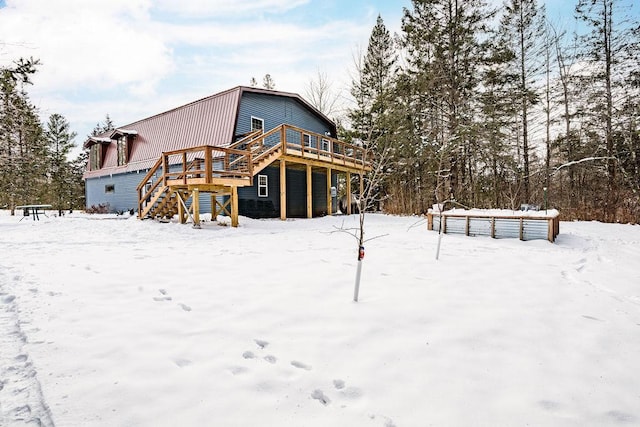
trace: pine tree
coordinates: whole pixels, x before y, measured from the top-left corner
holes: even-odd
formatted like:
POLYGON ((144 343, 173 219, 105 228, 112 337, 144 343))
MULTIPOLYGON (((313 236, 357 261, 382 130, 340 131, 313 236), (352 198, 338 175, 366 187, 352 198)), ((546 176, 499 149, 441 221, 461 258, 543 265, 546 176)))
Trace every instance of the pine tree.
POLYGON ((36 72, 36 68, 39 62, 33 59, 24 60, 20 59, 11 67, 0 68, 0 206, 8 206, 11 210, 11 214, 15 214, 15 206, 21 203, 32 202, 44 194, 43 186, 45 182, 44 146, 41 126, 38 118, 36 109, 30 102, 26 93, 23 89, 24 85, 31 84, 30 77, 36 72))
POLYGON ((265 74, 265 76, 263 78, 263 87, 266 89, 270 90, 274 90, 276 86, 274 81, 270 74, 265 74))
POLYGON ((48 153, 49 173, 51 189, 51 193, 54 208, 62 215, 62 211, 73 206, 72 193, 73 179, 72 166, 67 157, 75 146, 73 140, 77 134, 75 132, 71 132, 69 124, 64 117, 59 114, 54 114, 49 117, 45 134, 48 146, 48 153))
POLYGON ((435 199, 455 199, 463 203, 472 199, 474 174, 473 169, 474 142, 477 125, 474 121, 478 105, 479 78, 478 71, 482 66, 484 47, 480 41, 486 35, 486 23, 490 15, 483 0, 412 0, 413 10, 405 9, 402 24, 404 35, 404 46, 408 54, 408 80, 411 86, 411 108, 414 118, 415 138, 413 142, 416 151, 422 159, 438 158, 437 162, 429 166, 428 176, 436 181, 424 186, 425 180, 421 180, 423 190, 435 188, 435 199))
POLYGON ((544 11, 539 8, 536 0, 508 0, 505 6, 505 12, 501 24, 503 35, 513 53, 511 64, 514 72, 518 77, 513 88, 513 101, 518 105, 515 135, 516 133, 518 151, 521 147, 523 200, 526 204, 530 202, 530 164, 529 157, 531 149, 531 141, 530 126, 532 106, 539 102, 539 96, 533 82, 540 77, 543 39, 544 33, 544 11))
POLYGON ((113 122, 108 113, 107 113, 105 117, 105 120, 101 123, 97 123, 91 133, 91 136, 99 136, 107 132, 112 131, 115 129, 113 122))
POLYGON ((386 142, 380 140, 385 134, 385 114, 389 107, 389 98, 393 81, 394 66, 397 59, 394 44, 381 16, 379 14, 370 36, 367 49, 357 80, 352 82, 352 95, 361 102, 357 109, 352 112, 351 116, 355 128, 359 130, 360 138, 386 146, 386 142))
POLYGON ((622 84, 620 77, 623 73, 623 60, 629 52, 630 29, 624 27, 623 22, 616 22, 618 0, 579 0, 576 9, 576 17, 587 25, 591 31, 581 37, 581 43, 584 49, 578 58, 586 64, 585 87, 588 98, 588 122, 591 139, 597 146, 599 157, 606 159, 606 189, 599 191, 598 196, 604 192, 604 221, 616 221, 617 209, 620 201, 619 184, 616 172, 618 158, 616 150, 614 126, 616 118, 616 110, 619 105, 615 105, 614 92, 617 86, 622 84))

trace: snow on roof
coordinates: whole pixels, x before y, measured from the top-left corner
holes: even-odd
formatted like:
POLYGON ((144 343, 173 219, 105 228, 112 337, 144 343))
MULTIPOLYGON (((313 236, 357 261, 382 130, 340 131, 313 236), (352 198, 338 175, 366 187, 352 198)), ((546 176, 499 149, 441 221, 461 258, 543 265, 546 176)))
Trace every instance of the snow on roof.
MULTIPOLYGON (((458 209, 455 208, 442 211, 442 214, 446 216, 459 216, 482 217, 524 217, 547 218, 553 218, 559 216, 559 211, 555 209, 539 210, 520 210, 498 209, 458 209)), ((435 204, 433 209, 429 209, 429 213, 440 214, 435 204)))
POLYGON ((97 143, 108 144, 112 142, 111 138, 106 137, 102 137, 90 136, 83 144, 84 148, 87 148, 97 143))

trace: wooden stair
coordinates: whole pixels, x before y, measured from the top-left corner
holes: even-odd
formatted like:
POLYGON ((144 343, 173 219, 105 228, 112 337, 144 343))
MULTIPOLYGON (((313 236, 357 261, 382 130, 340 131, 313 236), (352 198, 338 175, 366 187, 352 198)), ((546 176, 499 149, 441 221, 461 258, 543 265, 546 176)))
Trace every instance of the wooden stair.
POLYGON ((238 225, 238 187, 253 186, 253 178, 267 167, 279 159, 319 167, 327 167, 346 172, 361 172, 371 170, 371 163, 364 148, 293 126, 282 124, 266 132, 256 130, 245 135, 239 140, 226 146, 203 145, 164 153, 149 170, 138 186, 138 218, 171 218, 178 213, 181 223, 185 222, 192 211, 194 222, 199 223, 199 202, 201 193, 209 193, 213 195, 230 195, 230 209, 233 227, 238 225))

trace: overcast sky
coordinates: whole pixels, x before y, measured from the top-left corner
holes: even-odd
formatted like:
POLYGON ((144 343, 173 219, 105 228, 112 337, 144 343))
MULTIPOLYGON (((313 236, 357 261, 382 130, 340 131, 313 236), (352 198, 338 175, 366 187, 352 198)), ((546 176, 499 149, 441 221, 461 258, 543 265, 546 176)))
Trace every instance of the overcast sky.
MULTIPOLYGON (((238 85, 248 85, 252 76, 261 84, 264 74, 270 73, 279 90, 305 94, 305 87, 318 71, 326 73, 333 83, 333 88, 347 95, 354 55, 366 45, 377 15, 381 14, 391 33, 399 31, 403 7, 410 7, 410 0, 80 0, 0 0, 0 65, 7 65, 17 58, 33 56, 42 62, 29 93, 44 120, 52 113, 64 114, 78 134, 76 141, 79 146, 93 127, 109 113, 116 125, 122 125, 238 85)), ((548 0, 549 15, 567 25, 571 25, 574 0, 548 0)))

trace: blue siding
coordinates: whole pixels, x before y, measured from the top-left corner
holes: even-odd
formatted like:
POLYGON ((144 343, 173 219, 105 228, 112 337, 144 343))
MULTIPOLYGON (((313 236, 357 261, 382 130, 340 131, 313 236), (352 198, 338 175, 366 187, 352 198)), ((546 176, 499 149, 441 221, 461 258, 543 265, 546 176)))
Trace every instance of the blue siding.
POLYGON ((323 134, 330 132, 330 128, 329 124, 319 118, 294 99, 274 95, 251 93, 244 92, 241 98, 237 124, 236 125, 236 134, 243 134, 251 131, 251 117, 257 117, 264 120, 264 130, 268 131, 284 123, 293 125, 316 133, 323 134))
POLYGON ((118 211, 124 211, 132 209, 137 210, 137 187, 145 173, 132 173, 110 175, 94 178, 86 179, 86 206, 89 207, 101 204, 108 203, 111 212, 118 211), (113 186, 114 191, 109 193, 105 192, 106 186, 113 186))
POLYGON ((279 217, 280 212, 279 167, 267 167, 254 177, 253 187, 238 187, 238 199, 239 214, 245 216, 254 218, 279 217), (258 175, 266 175, 268 178, 268 197, 258 197, 258 175))
MULTIPOLYGON (((280 179, 278 166, 272 166, 263 170, 260 174, 267 175, 268 179, 268 197, 258 197, 257 175, 254 179, 254 185, 250 187, 243 187, 238 189, 239 201, 239 211, 240 215, 251 217, 280 217, 280 179)), ((287 168, 287 217, 306 217, 306 171, 287 168)), ((312 175, 313 207, 313 216, 327 215, 326 194, 326 171, 314 171, 312 175)), ((336 176, 335 173, 332 177, 332 185, 336 186, 336 176)), ((334 213, 336 210, 336 198, 333 198, 334 213)))

